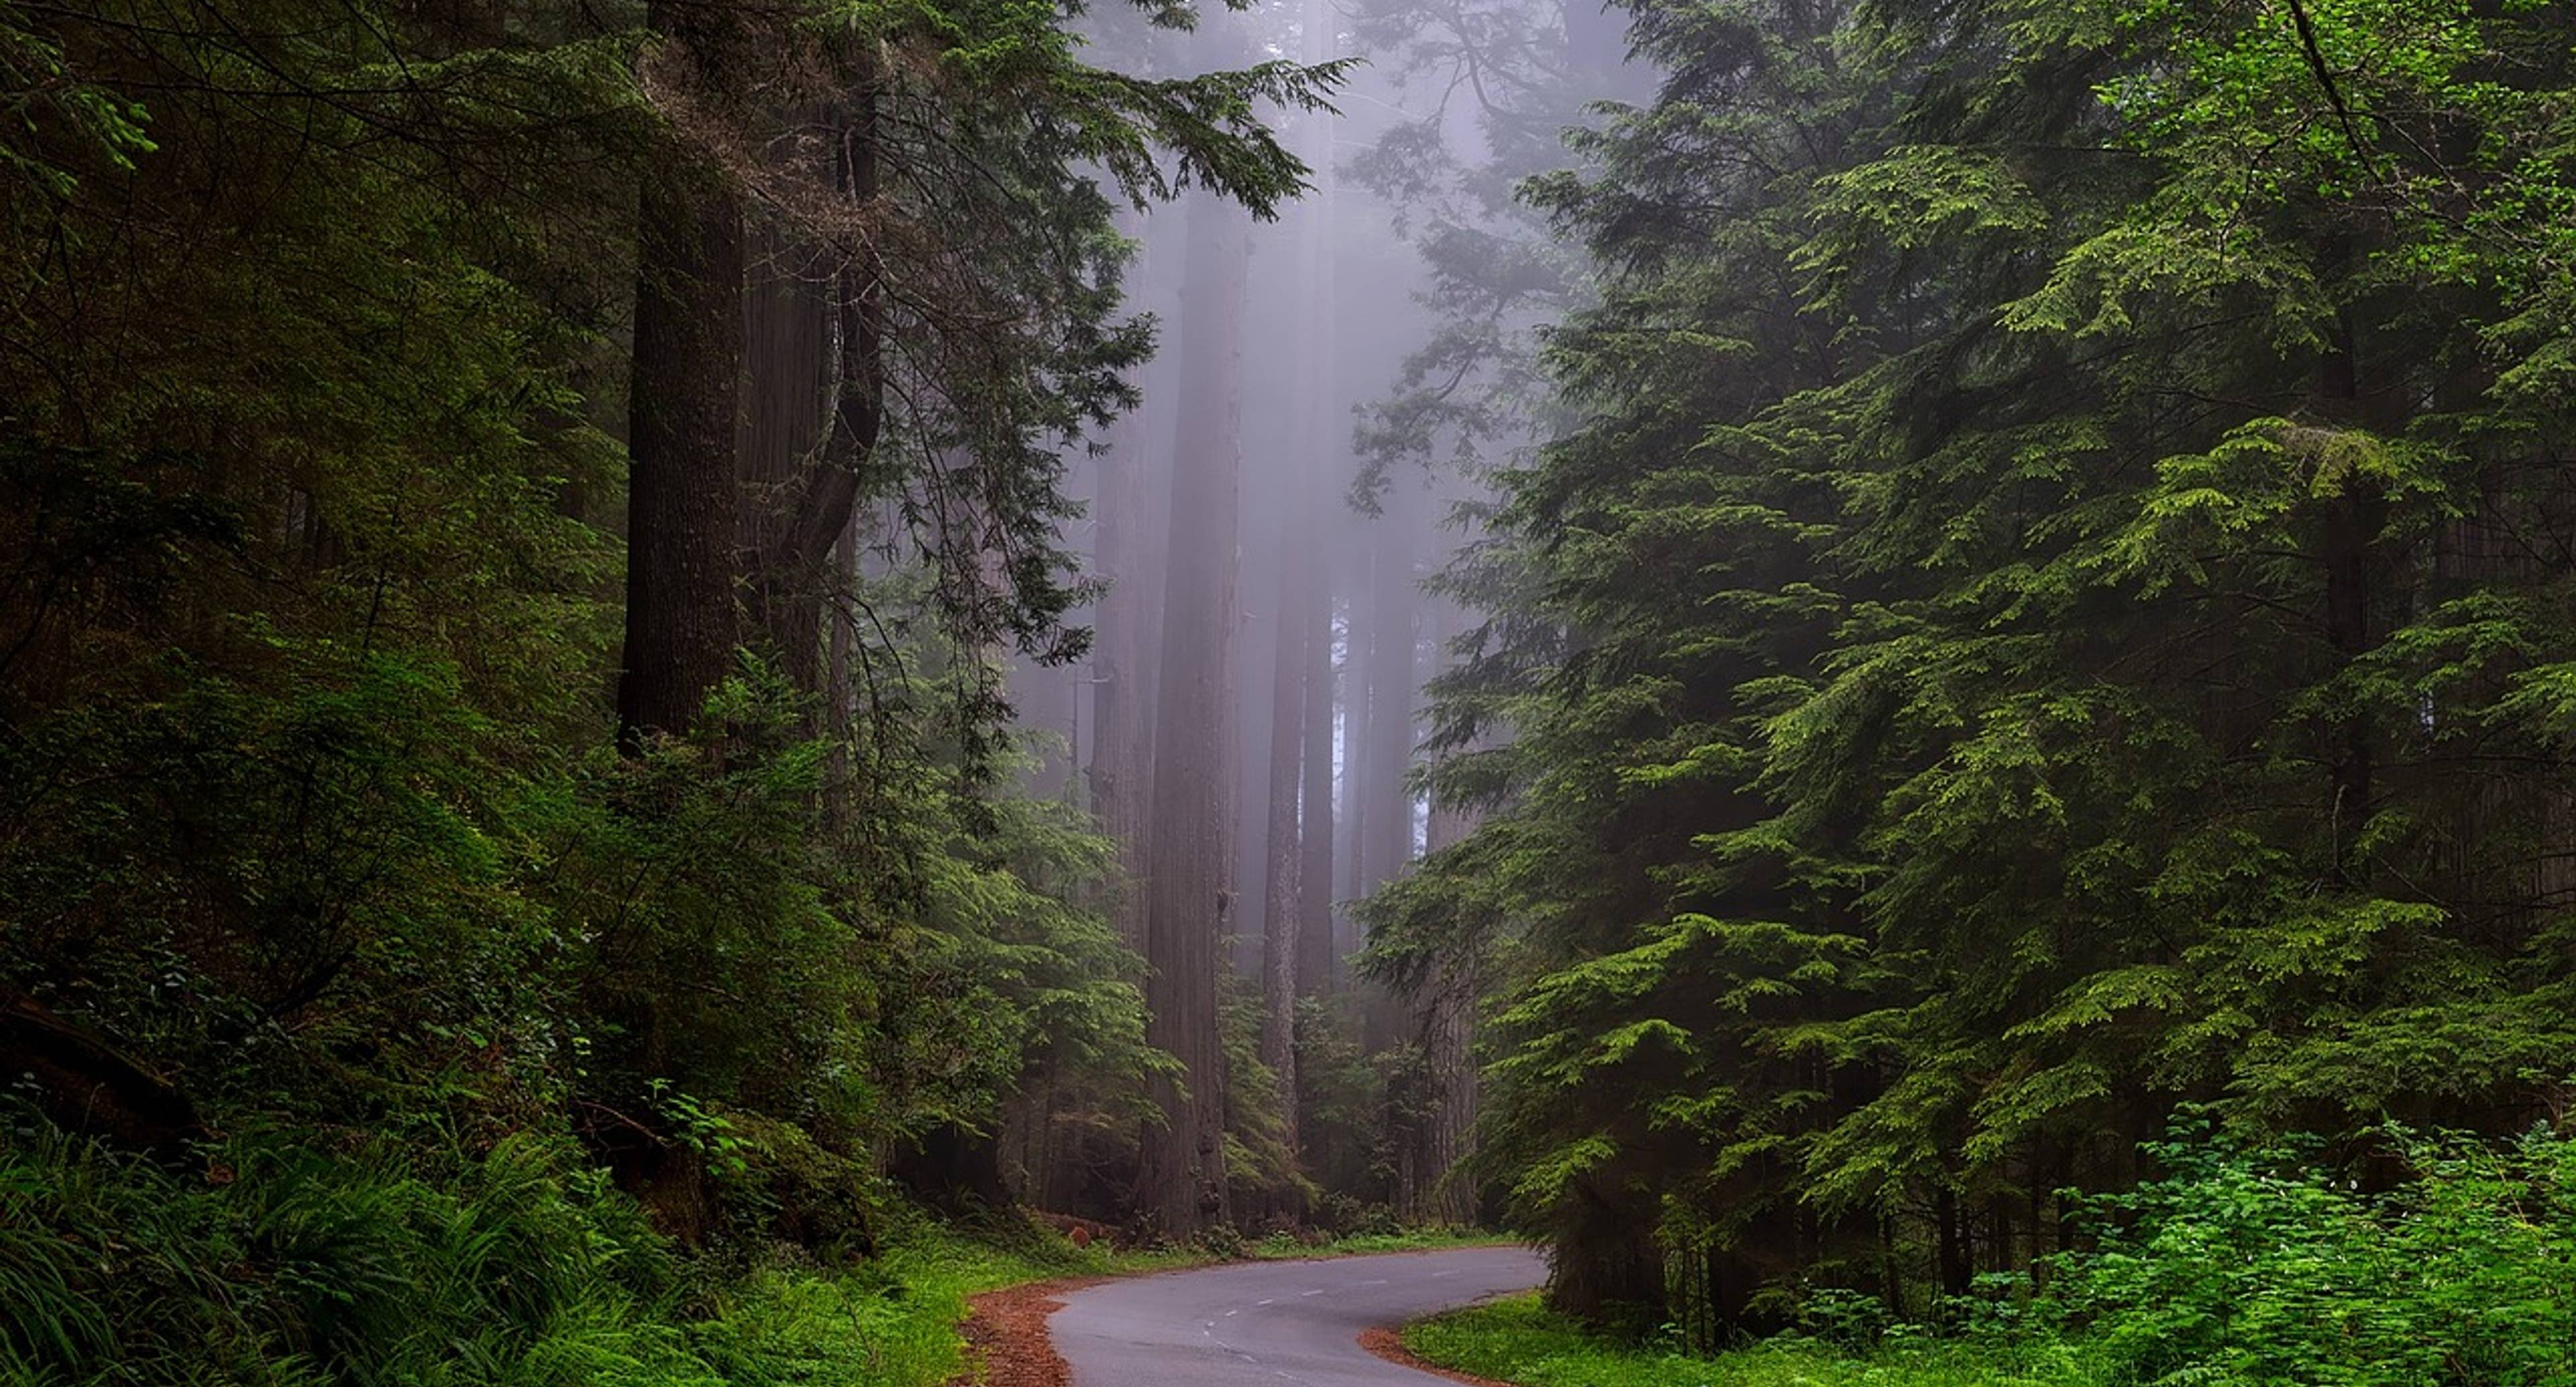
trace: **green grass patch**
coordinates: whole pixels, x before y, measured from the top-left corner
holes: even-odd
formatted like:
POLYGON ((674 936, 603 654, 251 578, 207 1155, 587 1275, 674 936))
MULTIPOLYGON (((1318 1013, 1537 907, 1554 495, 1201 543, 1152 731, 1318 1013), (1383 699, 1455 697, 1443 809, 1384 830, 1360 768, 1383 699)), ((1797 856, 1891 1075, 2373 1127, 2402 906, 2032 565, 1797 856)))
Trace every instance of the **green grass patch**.
POLYGON ((1291 1260, 1303 1258, 1437 1250, 1505 1244, 1511 1239, 1489 1230, 1466 1228, 1422 1228, 1379 1233, 1350 1234, 1312 1245, 1287 1234, 1273 1234, 1250 1246, 1250 1256, 1265 1260, 1291 1260))
POLYGON ((1859 1357, 1812 1339, 1785 1338, 1710 1357, 1614 1344, 1584 1334, 1573 1322, 1543 1309, 1535 1297, 1520 1297, 1458 1311, 1408 1326, 1402 1337, 1411 1350, 1440 1367, 1528 1387, 2088 1387, 2099 1380, 2083 1372, 2073 1352, 2060 1344, 2022 1349, 1899 1338, 1859 1357))
POLYGON ((848 1387, 927 1387, 947 1380, 967 1366, 960 1329, 972 1295, 1008 1286, 1063 1277, 1146 1271, 1187 1264, 1193 1258, 1178 1252, 1118 1252, 1035 1239, 1025 1247, 1002 1247, 931 1227, 850 1272, 766 1269, 733 1284, 715 1298, 713 1315, 692 1328, 693 1345, 728 1383, 751 1387, 793 1383, 848 1387))

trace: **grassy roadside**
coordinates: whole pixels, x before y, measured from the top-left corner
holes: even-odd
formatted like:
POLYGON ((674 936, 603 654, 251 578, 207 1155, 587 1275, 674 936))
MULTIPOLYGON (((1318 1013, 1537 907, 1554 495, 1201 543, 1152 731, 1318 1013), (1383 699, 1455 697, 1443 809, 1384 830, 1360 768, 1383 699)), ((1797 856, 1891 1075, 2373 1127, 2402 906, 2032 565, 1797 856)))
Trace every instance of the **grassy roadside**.
POLYGON ((963 1326, 975 1295, 1017 1285, 1063 1278, 1141 1273, 1190 1265, 1205 1258, 1187 1250, 1124 1252, 1059 1244, 1007 1249, 942 1230, 921 1233, 849 1272, 770 1269, 753 1273, 715 1296, 710 1319, 694 1328, 697 1349, 728 1383, 822 1383, 834 1387, 937 1387, 968 1368, 963 1326))
POLYGON ((2005 1350, 1930 1341, 1890 1344, 1859 1358, 1812 1340, 1780 1339, 1709 1358, 1619 1346, 1585 1336, 1568 1321, 1543 1310, 1534 1297, 1521 1297, 1446 1314, 1408 1326, 1402 1335, 1406 1347, 1429 1363, 1464 1374, 1527 1387, 2081 1387, 2095 1380, 2080 1371, 2071 1353, 2059 1345, 2013 1358, 2005 1350))
POLYGON ((1502 1245, 1510 1240, 1504 1236, 1487 1230, 1449 1228, 1404 1230, 1390 1233, 1355 1234, 1316 1244, 1305 1243, 1285 1234, 1275 1234, 1251 1245, 1248 1255, 1257 1260, 1277 1260, 1439 1250, 1454 1248, 1502 1245))
POLYGON ((1141 1274, 1247 1259, 1274 1260, 1428 1250, 1493 1243, 1490 1232, 1419 1230, 1348 1237, 1313 1246, 1280 1235, 1251 1244, 1235 1257, 1192 1246, 1128 1251, 1044 1241, 1025 1248, 1000 1247, 944 1231, 927 1232, 848 1273, 758 1272, 725 1293, 701 1336, 702 1349, 740 1381, 765 1383, 795 1375, 836 1387, 935 1387, 967 1369, 966 1342, 961 1331, 976 1295, 1029 1283, 1069 1278, 1141 1274))
POLYGON ((885 1220, 898 1227, 869 1258, 839 1266, 795 1248, 732 1244, 692 1253, 660 1235, 571 1142, 522 1136, 476 1151, 352 1135, 325 1146, 300 1133, 247 1128, 208 1145, 187 1164, 165 1164, 35 1123, 0 1123, 0 1384, 18 1387, 327 1387, 935 1387, 959 1373, 969 1355, 961 1327, 975 1294, 1032 1282, 1160 1270, 1242 1255, 1318 1255, 1456 1244, 1456 1235, 1417 1234, 1308 1249, 1289 1243, 1131 1252, 1073 1245, 1036 1229, 990 1242, 918 1217, 885 1220))

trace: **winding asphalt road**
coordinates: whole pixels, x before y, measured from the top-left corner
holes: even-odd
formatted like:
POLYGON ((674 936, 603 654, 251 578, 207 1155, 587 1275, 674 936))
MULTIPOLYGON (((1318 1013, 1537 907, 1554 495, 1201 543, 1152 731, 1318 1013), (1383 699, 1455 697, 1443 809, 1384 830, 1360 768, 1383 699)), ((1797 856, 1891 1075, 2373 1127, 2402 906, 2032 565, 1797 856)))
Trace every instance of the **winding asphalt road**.
POLYGON ((1113 1282, 1071 1294, 1049 1320, 1051 1340, 1071 1367, 1073 1387, 1416 1387, 1442 1380, 1378 1359, 1356 1342, 1365 1330, 1397 1324, 1467 1302, 1538 1286, 1546 1274, 1540 1256, 1526 1249, 1487 1247, 1300 1261, 1243 1263, 1113 1282))

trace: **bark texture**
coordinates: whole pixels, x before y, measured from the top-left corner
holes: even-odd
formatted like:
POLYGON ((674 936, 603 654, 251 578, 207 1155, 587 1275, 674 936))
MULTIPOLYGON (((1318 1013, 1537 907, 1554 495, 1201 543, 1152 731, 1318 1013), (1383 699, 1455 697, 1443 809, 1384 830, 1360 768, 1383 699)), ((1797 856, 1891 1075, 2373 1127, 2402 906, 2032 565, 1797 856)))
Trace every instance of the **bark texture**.
POLYGON ((1226 1219, 1223 1062, 1219 1031, 1219 948, 1227 911, 1231 739, 1227 704, 1229 655, 1235 612, 1239 469, 1239 354, 1249 249, 1247 220, 1232 208, 1202 198, 1191 208, 1183 309, 1182 370, 1154 735, 1150 868, 1144 891, 1150 1042, 1181 1060, 1182 1075, 1156 1082, 1164 1123, 1145 1135, 1140 1176, 1142 1203, 1166 1235, 1187 1236, 1226 1219))
MULTIPOLYGON (((736 446, 743 344, 744 229, 742 191, 716 161, 683 147, 640 191, 637 293, 629 409, 630 464, 625 642, 618 705, 622 736, 631 744, 646 733, 684 733, 730 664, 737 637, 734 586, 737 534, 736 446)), ((657 0, 647 11, 647 25, 665 41, 653 58, 652 82, 681 112, 725 112, 739 102, 747 37, 739 13, 727 6, 696 6, 657 0)))
MULTIPOLYGON (((763 488, 763 521, 757 538, 755 591, 762 634, 784 673, 802 689, 818 691, 825 661, 825 613, 838 575, 833 552, 851 528, 884 420, 884 349, 883 267, 863 230, 850 230, 838 241, 800 252, 813 267, 804 273, 825 291, 803 307, 821 318, 824 364, 820 426, 777 481, 763 488)), ((832 141, 829 162, 834 191, 863 226, 880 188, 876 103, 870 71, 862 65, 850 103, 823 121, 832 141)), ((800 362, 788 370, 790 395, 804 385, 811 369, 800 362)))

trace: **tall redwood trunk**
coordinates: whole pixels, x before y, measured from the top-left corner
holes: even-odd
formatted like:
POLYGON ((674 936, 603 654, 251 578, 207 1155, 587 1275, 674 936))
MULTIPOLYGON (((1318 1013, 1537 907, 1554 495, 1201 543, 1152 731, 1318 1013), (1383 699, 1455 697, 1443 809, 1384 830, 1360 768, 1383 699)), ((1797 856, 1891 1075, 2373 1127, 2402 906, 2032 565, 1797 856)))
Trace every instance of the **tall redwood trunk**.
MULTIPOLYGON (((1298 213, 1294 454, 1286 473, 1278 589, 1274 602, 1276 634, 1270 747, 1264 973, 1265 999, 1264 1055, 1278 1073, 1285 1144, 1293 1154, 1299 1149, 1301 1119, 1295 1029, 1296 1000, 1309 986, 1305 931, 1319 919, 1329 940, 1329 902, 1305 900, 1308 890, 1329 894, 1330 828, 1318 809, 1329 804, 1329 652, 1323 652, 1324 681, 1315 680, 1316 653, 1330 641, 1323 605, 1328 600, 1318 540, 1323 499, 1334 476, 1331 383, 1334 337, 1332 236, 1335 231, 1332 120, 1313 112, 1301 128, 1301 153, 1321 185, 1298 213), (1312 708, 1323 704, 1322 722, 1312 708)), ((1334 57, 1336 12, 1330 0, 1304 0, 1300 57, 1312 65, 1334 57)))
POLYGON ((1302 617, 1310 638, 1303 653, 1303 735, 1301 787, 1297 988, 1301 996, 1321 996, 1333 991, 1337 983, 1338 961, 1333 918, 1335 849, 1334 732, 1337 708, 1333 652, 1332 597, 1326 575, 1319 573, 1302 617))
POLYGON ((1182 1075, 1155 1084, 1164 1123, 1144 1136, 1140 1194, 1164 1234, 1186 1237, 1226 1218, 1223 1063, 1219 1026, 1219 973, 1231 824, 1229 650, 1235 619, 1239 470, 1239 358, 1249 250, 1248 225, 1240 211, 1203 197, 1190 210, 1182 324, 1182 372, 1154 723, 1150 868, 1145 884, 1149 1041, 1182 1061, 1182 1075))
MULTIPOLYGON (((783 673, 802 690, 819 692, 824 670, 826 608, 834 597, 833 551, 850 529, 883 423, 885 393, 883 352, 884 310, 883 267, 866 235, 825 249, 832 267, 826 312, 830 403, 820 448, 809 448, 803 473, 778 489, 775 509, 763 527, 754 594, 765 638, 783 673)), ((859 61, 848 106, 826 122, 836 138, 832 159, 834 190, 863 215, 878 196, 880 178, 874 69, 859 61)))
POLYGON ((1148 499, 1151 459, 1149 417, 1141 409, 1120 417, 1100 458, 1093 563, 1109 587, 1096 606, 1090 677, 1092 700, 1092 752, 1085 773, 1089 804, 1116 853, 1123 881, 1116 917, 1123 940, 1141 952, 1145 944, 1143 884, 1147 873, 1147 813, 1151 788, 1150 742, 1154 725, 1149 636, 1153 628, 1158 581, 1148 499))
POLYGON ((1402 478, 1389 488, 1382 513, 1375 522, 1369 609, 1366 620, 1366 724, 1358 806, 1360 889, 1370 892, 1400 875, 1412 856, 1415 805, 1406 781, 1415 739, 1414 719, 1418 700, 1416 610, 1419 600, 1414 567, 1424 509, 1419 486, 1402 478))
MULTIPOLYGON (((1452 939, 1414 1000, 1420 1009, 1417 1038, 1423 1053, 1431 1100, 1419 1136, 1420 1151, 1414 1165, 1418 1187, 1408 1200, 1418 1216, 1432 1222, 1460 1225, 1472 1223, 1477 1212, 1472 1188, 1458 1170, 1469 1154, 1478 1096, 1478 1076, 1473 1053, 1480 939, 1452 939)), ((1435 797, 1429 817, 1426 847, 1435 852, 1461 840, 1476 827, 1476 814, 1435 797)), ((1446 603, 1437 606, 1438 660, 1445 663, 1449 641, 1456 633, 1460 613, 1446 603)))
MULTIPOLYGON (((735 453, 743 343, 743 207, 741 191, 712 160, 679 150, 643 186, 639 203, 638 274, 629 410, 630 466, 624 664, 617 698, 622 737, 630 743, 646 733, 687 731, 712 687, 726 675, 736 642, 734 583, 737 517, 735 453)), ((665 40, 653 59, 653 81, 687 94, 692 106, 728 117, 739 105, 746 41, 739 10, 658 0, 648 8, 647 25, 665 40)))
POLYGON ((1298 1137, 1297 1071, 1294 1026, 1300 956, 1302 854, 1299 821, 1305 757, 1306 644, 1314 637, 1305 621, 1311 604, 1306 593, 1318 585, 1301 499, 1290 502, 1298 513, 1281 535, 1277 589, 1265 830, 1265 898, 1262 966, 1264 1022, 1261 1038, 1262 1058, 1277 1074, 1283 1106, 1283 1139, 1294 1152, 1298 1137))
MULTIPOLYGON (((1415 613, 1419 598, 1413 567, 1424 508, 1418 483, 1401 478, 1389 490, 1382 513, 1375 522, 1364 678, 1367 696, 1364 745, 1356 763, 1358 890, 1363 896, 1400 877, 1412 858, 1415 802, 1406 782, 1413 753, 1418 692, 1415 613)), ((1389 1048, 1405 1038, 1407 1019, 1401 1002, 1384 988, 1372 986, 1362 990, 1362 1039, 1371 1051, 1389 1048)))

